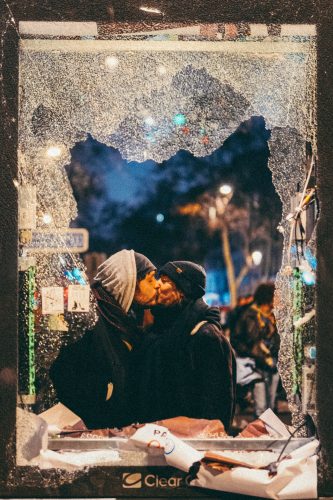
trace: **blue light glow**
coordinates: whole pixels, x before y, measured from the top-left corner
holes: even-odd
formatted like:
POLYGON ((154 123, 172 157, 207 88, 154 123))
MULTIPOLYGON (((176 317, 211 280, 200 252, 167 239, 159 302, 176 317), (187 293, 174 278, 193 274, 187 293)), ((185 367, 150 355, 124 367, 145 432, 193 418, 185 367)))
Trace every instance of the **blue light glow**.
POLYGON ((210 306, 216 306, 220 304, 220 297, 218 293, 217 293, 209 292, 211 293, 206 293, 204 297, 205 302, 210 306))
POLYGON ((309 355, 310 359, 316 359, 316 348, 317 347, 314 346, 310 347, 309 351, 309 355))
POLYGON ((178 126, 182 126, 186 124, 187 120, 184 114, 179 113, 175 115, 173 119, 174 124, 178 126))
POLYGON ((307 247, 304 252, 305 259, 306 259, 310 266, 312 270, 316 270, 317 268, 317 260, 316 258, 311 251, 309 247, 307 247))
POLYGON ((69 270, 64 271, 64 274, 66 278, 70 281, 74 282, 75 281, 79 283, 81 285, 85 285, 86 283, 86 281, 82 274, 82 272, 81 270, 77 268, 73 268, 71 271, 69 270))
POLYGON ((150 133, 146 135, 146 139, 151 142, 155 142, 155 138, 153 134, 151 133, 150 133))
POLYGON ((165 218, 163 214, 162 213, 158 213, 156 216, 156 220, 158 223, 162 223, 163 222, 165 218))
POLYGON ((224 292, 222 296, 223 304, 229 305, 230 303, 230 299, 231 301, 230 293, 228 292, 224 292))
POLYGON ((64 274, 66 278, 70 281, 74 281, 75 279, 75 278, 71 271, 67 270, 63 272, 65 273, 64 274))
POLYGON ((77 279, 77 280, 82 278, 82 275, 80 269, 76 268, 73 268, 72 273, 75 279, 77 279))

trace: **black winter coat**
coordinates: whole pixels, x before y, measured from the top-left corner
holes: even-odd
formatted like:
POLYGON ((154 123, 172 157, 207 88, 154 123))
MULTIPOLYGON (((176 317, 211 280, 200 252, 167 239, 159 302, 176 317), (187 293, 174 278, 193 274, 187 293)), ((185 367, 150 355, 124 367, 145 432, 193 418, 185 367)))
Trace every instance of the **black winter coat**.
POLYGON ((88 428, 121 427, 136 421, 131 403, 131 394, 129 386, 129 367, 135 333, 135 327, 121 310, 117 304, 111 300, 108 305, 112 313, 108 317, 105 313, 105 307, 100 310, 100 317, 94 329, 86 332, 78 342, 61 348, 59 355, 52 366, 50 372, 50 376, 56 390, 59 400, 79 416, 80 416, 88 428))
POLYGON ((139 351, 139 355, 135 364, 139 370, 136 393, 137 398, 138 416, 139 422, 147 422, 179 416, 210 419, 221 419, 227 431, 232 423, 235 407, 236 372, 233 351, 221 328, 219 309, 207 307, 202 299, 185 304, 180 308, 169 308, 156 315, 156 322, 153 333, 147 335, 139 351))

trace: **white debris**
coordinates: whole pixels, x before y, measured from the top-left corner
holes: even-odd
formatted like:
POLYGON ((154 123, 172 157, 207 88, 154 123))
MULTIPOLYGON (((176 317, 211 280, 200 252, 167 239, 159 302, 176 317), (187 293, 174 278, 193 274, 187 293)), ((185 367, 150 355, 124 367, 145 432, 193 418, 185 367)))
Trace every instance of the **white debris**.
POLYGON ((47 424, 43 419, 28 411, 17 407, 16 418, 16 451, 17 465, 28 465, 31 460, 39 455, 40 451, 47 449, 48 434, 47 433, 47 424))
POLYGON ((102 450, 84 451, 80 451, 76 452, 72 451, 57 452, 50 450, 42 451, 38 460, 38 464, 41 469, 56 468, 64 469, 70 471, 86 467, 87 466, 92 466, 111 465, 118 464, 121 460, 121 459, 117 450, 103 449, 102 450))

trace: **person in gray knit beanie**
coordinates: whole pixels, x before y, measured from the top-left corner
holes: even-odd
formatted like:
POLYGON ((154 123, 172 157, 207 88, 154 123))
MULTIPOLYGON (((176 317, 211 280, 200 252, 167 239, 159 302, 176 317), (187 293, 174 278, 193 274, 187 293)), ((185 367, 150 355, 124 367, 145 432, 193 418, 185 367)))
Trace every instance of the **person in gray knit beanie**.
POLYGON ((137 421, 136 409, 133 404, 130 369, 133 352, 141 341, 142 334, 132 314, 128 314, 134 305, 142 309, 156 304, 160 283, 155 277, 156 268, 148 258, 132 250, 122 250, 109 257, 99 268, 90 289, 96 298, 99 319, 92 331, 86 332, 78 342, 62 347, 58 357, 51 367, 50 375, 60 401, 80 417, 88 428, 122 427, 137 421))
POLYGON ((157 292, 159 285, 155 277, 156 268, 150 260, 145 256, 133 250, 121 250, 111 256, 98 267, 98 272, 93 281, 101 284, 104 289, 113 297, 127 314, 133 302, 141 306, 148 307, 156 304, 157 292))

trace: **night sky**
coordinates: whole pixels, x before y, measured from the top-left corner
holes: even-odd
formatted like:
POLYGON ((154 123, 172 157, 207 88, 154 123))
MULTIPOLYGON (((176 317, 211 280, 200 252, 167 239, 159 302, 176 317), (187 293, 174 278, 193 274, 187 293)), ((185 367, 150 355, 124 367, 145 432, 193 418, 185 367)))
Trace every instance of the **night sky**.
MULTIPOLYGON (((224 268, 218 236, 208 233, 205 221, 180 217, 176 210, 179 205, 194 202, 205 192, 216 192, 221 183, 228 183, 233 186, 234 194, 232 201, 235 205, 241 205, 247 198, 255 208, 256 213, 270 219, 272 240, 281 252, 282 239, 276 229, 281 217, 281 203, 272 183, 271 173, 267 166, 269 155, 268 141, 270 134, 262 117, 253 117, 241 125, 220 147, 208 156, 197 158, 187 151, 181 150, 171 158, 159 164, 151 160, 140 163, 124 161, 118 150, 99 143, 90 136, 85 142, 78 143, 72 150, 72 160, 67 170, 78 205, 79 215, 73 225, 88 228, 90 236, 90 251, 102 251, 109 254, 123 248, 133 248, 144 253, 159 264, 171 259, 188 259, 203 263, 209 268, 220 270, 224 268)), ((241 266, 242 257, 238 252, 239 242, 236 234, 231 234, 231 240, 234 260, 237 267, 241 266)))

